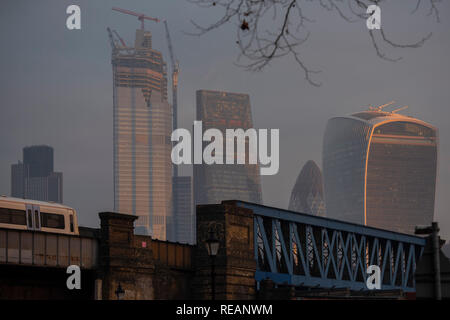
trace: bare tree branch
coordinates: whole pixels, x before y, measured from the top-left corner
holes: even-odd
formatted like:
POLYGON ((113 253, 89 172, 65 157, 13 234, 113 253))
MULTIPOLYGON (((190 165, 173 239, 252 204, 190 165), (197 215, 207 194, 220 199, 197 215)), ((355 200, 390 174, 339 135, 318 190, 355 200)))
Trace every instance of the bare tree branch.
MULTIPOLYGON (((307 40, 309 36, 308 24, 315 21, 305 14, 305 2, 317 2, 322 9, 337 13, 339 17, 350 23, 368 19, 367 8, 372 4, 379 5, 386 2, 386 0, 186 0, 192 3, 204 8, 220 8, 224 11, 220 19, 207 26, 201 26, 192 20, 192 23, 196 30, 192 35, 201 35, 218 28, 228 23, 234 23, 236 27, 236 43, 241 51, 237 60, 238 65, 250 71, 259 71, 263 69, 276 59, 285 56, 291 56, 304 72, 306 80, 313 86, 320 86, 322 83, 315 81, 313 75, 319 72, 308 67, 303 58, 299 49, 307 40)), ((369 37, 378 57, 385 60, 393 62, 398 61, 401 57, 393 58, 384 53, 382 48, 385 44, 393 48, 419 48, 432 36, 431 32, 414 43, 401 44, 387 38, 383 29, 379 30, 369 30, 369 37)), ((428 16, 434 16, 437 22, 440 21, 438 5, 442 0, 417 0, 412 14, 418 13, 424 2, 428 3, 428 16)))

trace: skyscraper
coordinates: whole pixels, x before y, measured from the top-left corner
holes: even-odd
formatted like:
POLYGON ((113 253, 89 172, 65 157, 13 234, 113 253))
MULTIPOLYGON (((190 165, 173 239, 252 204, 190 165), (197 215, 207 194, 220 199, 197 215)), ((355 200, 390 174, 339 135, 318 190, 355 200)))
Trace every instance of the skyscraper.
POLYGON ((63 190, 62 179, 63 177, 61 172, 53 172, 53 167, 54 163, 53 156, 53 148, 46 146, 32 146, 23 148, 23 163, 13 164, 11 168, 11 195, 14 197, 45 201, 51 201, 59 203, 63 203, 63 190))
POLYGON ((20 161, 16 164, 11 165, 11 196, 19 198, 25 198, 25 178, 28 178, 29 174, 29 167, 25 165, 20 161))
POLYGON ((174 229, 175 234, 173 237, 174 240, 181 243, 188 243, 192 244, 195 243, 194 232, 194 226, 195 226, 193 213, 192 180, 190 176, 174 176, 173 187, 177 189, 173 193, 177 196, 174 203, 175 207, 174 229))
POLYGON ((323 187, 322 174, 320 169, 314 161, 310 160, 303 166, 292 191, 288 209, 293 211, 325 217, 325 204, 323 194, 323 187))
POLYGON ((113 111, 114 123, 113 127, 114 141, 114 207, 116 211, 137 215, 136 228, 137 233, 151 234, 155 239, 166 240, 168 223, 172 218, 172 166, 170 154, 171 150, 172 111, 167 99, 167 80, 164 61, 161 52, 152 49, 151 32, 141 29, 136 31, 134 47, 126 47, 119 45, 111 39, 112 49, 113 83, 113 111))
POLYGON ((29 177, 42 177, 49 176, 51 172, 53 172, 54 161, 53 160, 53 148, 44 145, 42 146, 35 146, 27 147, 23 148, 23 163, 29 166, 29 177))
MULTIPOLYGON (((233 199, 247 201, 257 203, 262 203, 262 196, 260 178, 259 165, 255 164, 249 164, 247 160, 245 164, 208 164, 194 165, 194 192, 195 204, 215 204, 219 203, 223 200, 229 200, 233 199)), ((220 130, 225 137, 226 129, 245 129, 253 128, 249 96, 245 94, 222 92, 218 91, 200 90, 196 92, 197 98, 197 120, 202 121, 203 131, 213 128, 220 130)))
POLYGON ((392 112, 384 112, 379 109, 372 108, 367 111, 357 113, 350 116, 329 119, 325 132, 323 148, 323 169, 327 217, 335 218, 405 233, 413 233, 416 225, 429 224, 433 221, 437 164, 437 150, 438 144, 437 129, 424 121, 392 112))

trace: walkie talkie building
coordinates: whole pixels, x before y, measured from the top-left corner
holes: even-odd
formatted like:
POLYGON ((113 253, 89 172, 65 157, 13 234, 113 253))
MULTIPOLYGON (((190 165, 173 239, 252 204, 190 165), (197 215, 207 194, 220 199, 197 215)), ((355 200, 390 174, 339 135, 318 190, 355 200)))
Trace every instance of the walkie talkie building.
POLYGON ((437 167, 437 156, 438 140, 437 129, 425 122, 411 117, 375 109, 346 116, 329 119, 325 133, 323 147, 323 169, 325 200, 328 217, 406 233, 413 233, 415 226, 429 224, 433 221, 437 167))
POLYGON ((165 66, 161 53, 153 49, 151 45, 151 32, 140 29, 136 31, 136 38, 134 47, 126 47, 122 41, 116 41, 109 29, 111 44, 113 49, 112 56, 114 91, 113 101, 114 119, 114 207, 116 211, 135 215, 139 217, 135 224, 137 232, 151 235, 156 239, 167 240, 168 225, 172 220, 172 165, 170 156, 171 148, 172 111, 167 99, 167 82, 165 66))

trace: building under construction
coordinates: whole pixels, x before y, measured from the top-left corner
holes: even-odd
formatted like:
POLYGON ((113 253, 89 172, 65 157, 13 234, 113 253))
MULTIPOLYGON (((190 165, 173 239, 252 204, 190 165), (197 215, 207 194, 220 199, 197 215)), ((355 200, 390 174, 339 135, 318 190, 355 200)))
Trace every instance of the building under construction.
POLYGON ((127 46, 116 32, 108 29, 112 50, 113 82, 113 114, 114 122, 113 126, 114 142, 114 211, 137 215, 136 232, 152 235, 156 239, 167 240, 172 220, 172 167, 170 155, 171 151, 172 109, 168 102, 166 67, 161 52, 152 49, 152 34, 144 29, 143 22, 147 17, 141 16, 142 27, 136 31, 134 46, 127 46))

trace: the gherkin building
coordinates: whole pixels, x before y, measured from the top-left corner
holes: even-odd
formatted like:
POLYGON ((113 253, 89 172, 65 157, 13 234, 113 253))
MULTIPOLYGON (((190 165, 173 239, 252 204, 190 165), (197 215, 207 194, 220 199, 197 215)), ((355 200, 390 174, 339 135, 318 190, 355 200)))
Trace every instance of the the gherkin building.
POLYGON ((325 204, 323 194, 323 184, 321 171, 314 161, 309 160, 303 167, 297 179, 291 194, 289 205, 289 210, 325 217, 326 213, 325 204))

